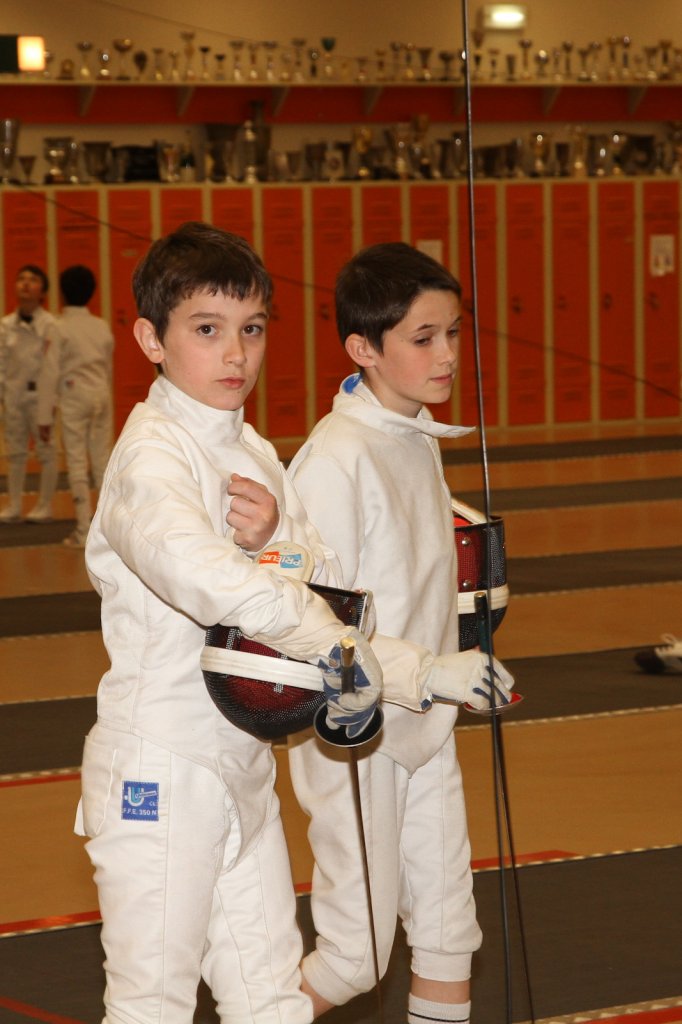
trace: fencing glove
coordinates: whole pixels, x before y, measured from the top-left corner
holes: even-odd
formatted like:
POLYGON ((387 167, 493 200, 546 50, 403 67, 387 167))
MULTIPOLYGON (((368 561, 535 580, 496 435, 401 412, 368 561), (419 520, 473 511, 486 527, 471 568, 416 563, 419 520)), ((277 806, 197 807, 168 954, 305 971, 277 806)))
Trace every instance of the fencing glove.
POLYGON ((349 739, 358 737, 370 723, 381 696, 382 682, 382 670, 366 638, 355 627, 347 627, 340 638, 349 637, 355 641, 354 678, 355 691, 351 693, 341 693, 341 650, 339 642, 335 645, 326 659, 319 659, 318 666, 323 674, 324 692, 327 703, 326 724, 332 729, 344 728, 349 739))
POLYGON ((478 650, 473 649, 452 654, 437 656, 429 667, 423 686, 424 696, 428 699, 445 699, 460 703, 468 703, 475 709, 483 711, 491 709, 493 700, 496 706, 503 706, 511 702, 511 690, 514 685, 514 679, 504 666, 495 658, 478 650), (492 660, 492 680, 490 669, 492 660))

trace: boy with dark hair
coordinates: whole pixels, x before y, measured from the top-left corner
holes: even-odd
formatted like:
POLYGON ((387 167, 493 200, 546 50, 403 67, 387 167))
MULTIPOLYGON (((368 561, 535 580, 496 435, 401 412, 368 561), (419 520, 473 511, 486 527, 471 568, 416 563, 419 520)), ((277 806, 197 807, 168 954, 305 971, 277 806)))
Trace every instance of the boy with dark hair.
MULTIPOLYGON (((57 379, 62 439, 65 451, 70 488, 76 516, 76 529, 62 541, 66 547, 83 548, 92 516, 90 478, 96 489, 100 488, 111 448, 113 424, 112 372, 113 334, 105 320, 92 314, 87 307, 96 289, 95 274, 85 265, 72 265, 60 274, 60 288, 65 305, 58 319, 60 334, 59 341, 50 347, 46 359, 51 371, 49 377, 57 379)), ((40 429, 50 422, 54 397, 41 381, 38 391, 38 412, 40 429)))
MULTIPOLYGON (((388 243, 362 250, 339 272, 336 287, 337 323, 342 344, 361 371, 343 381, 331 412, 320 421, 289 467, 291 476, 323 541, 334 548, 342 565, 342 587, 367 589, 373 593, 379 634, 372 643, 385 668, 381 652, 385 637, 400 638, 436 654, 421 677, 424 706, 438 696, 486 709, 492 702, 488 657, 477 650, 458 652, 456 559, 450 494, 444 478, 437 438, 459 436, 468 430, 434 422, 426 407, 449 399, 457 368, 460 325, 460 286, 448 271, 430 257, 403 243, 388 243)), ((420 715, 405 707, 384 704, 385 722, 381 739, 371 752, 358 759, 380 971, 385 972, 399 915, 412 951, 409 1023, 469 1021, 471 960, 482 939, 475 913, 462 781, 454 744, 455 707, 437 703, 420 715)), ((352 816, 347 763, 312 737, 290 739, 290 765, 295 794, 310 818, 309 836, 315 860, 311 909, 318 936, 315 950, 303 961, 304 989, 311 995, 317 1015, 375 985, 367 905, 363 895, 362 859, 352 816)), ((492 690, 496 705, 510 703, 513 678, 495 659, 492 690)))
MULTIPOLYGON (((222 1024, 309 1024, 312 1004, 299 988, 301 947, 295 923, 295 901, 274 783, 272 749, 220 716, 205 687, 199 663, 207 626, 228 624, 296 659, 327 664, 344 636, 354 637, 366 685, 349 718, 358 727, 371 717, 380 691, 381 673, 362 635, 337 621, 327 604, 303 583, 282 577, 257 564, 257 555, 269 541, 301 544, 313 554, 316 576, 324 576, 333 554, 322 546, 271 445, 244 422, 243 403, 255 384, 264 354, 273 285, 259 258, 243 239, 201 223, 190 223, 154 243, 134 273, 133 286, 139 314, 132 330, 143 353, 160 371, 145 402, 134 407, 110 458, 84 552, 90 579, 102 598, 102 630, 111 665, 98 686, 98 720, 85 741, 77 832, 86 835, 99 895, 107 973, 106 1020, 191 1024, 201 975, 209 983, 222 1024)), ((331 698, 327 715, 337 711, 331 698)))
POLYGON ((0 513, 0 523, 9 524, 19 522, 23 517, 22 502, 30 440, 34 442, 36 455, 41 466, 38 500, 25 517, 27 522, 44 522, 52 520, 52 501, 57 481, 57 462, 52 428, 55 402, 54 380, 47 380, 45 356, 58 336, 55 318, 42 307, 49 288, 48 275, 38 266, 28 263, 18 270, 16 280, 17 309, 0 320, 0 420, 4 416, 5 445, 8 458, 8 504, 0 513), (50 398, 49 413, 41 430, 38 414, 38 389, 43 380, 50 398))

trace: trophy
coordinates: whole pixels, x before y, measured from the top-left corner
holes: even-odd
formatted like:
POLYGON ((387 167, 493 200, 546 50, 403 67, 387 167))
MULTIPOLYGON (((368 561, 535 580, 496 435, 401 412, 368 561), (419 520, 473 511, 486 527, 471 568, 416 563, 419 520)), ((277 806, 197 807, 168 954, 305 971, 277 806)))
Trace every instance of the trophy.
POLYGON ((163 141, 156 141, 157 162, 160 181, 166 183, 174 183, 180 180, 180 146, 176 144, 163 141))
POLYGON ((142 81, 148 62, 148 54, 142 50, 138 50, 133 55, 133 63, 137 71, 137 80, 142 81))
POLYGON ((522 80, 526 81, 530 80, 532 76, 529 67, 529 51, 533 44, 531 40, 527 38, 519 40, 519 46, 522 52, 522 69, 521 76, 522 80))
POLYGON ((3 119, 0 123, 0 184, 7 184, 11 182, 10 172, 14 161, 21 122, 17 119, 3 119))
POLYGON ((620 131, 613 131, 610 136, 609 141, 609 146, 612 158, 612 174, 615 176, 621 176, 625 173, 623 166, 623 152, 628 139, 627 135, 620 131))
POLYGON ((127 38, 118 38, 113 40, 113 47, 119 55, 118 72, 116 76, 116 80, 121 81, 130 81, 130 75, 128 71, 127 58, 128 52, 132 49, 133 43, 131 39, 127 38))
POLYGON ((431 81, 433 76, 429 66, 431 56, 433 49, 432 47, 419 47, 417 52, 419 56, 421 66, 418 75, 418 80, 423 82, 431 81))
POLYGON ((550 146, 551 138, 549 134, 539 131, 530 134, 530 144, 532 156, 532 176, 541 177, 545 176, 547 172, 547 164, 550 153, 550 146))
POLYGON ((321 37, 321 42, 324 56, 323 61, 323 77, 327 80, 333 80, 335 77, 335 70, 331 55, 336 45, 336 37, 321 37))
POLYGON ((198 47, 201 57, 201 69, 198 77, 203 81, 207 81, 210 80, 210 73, 208 65, 208 59, 211 48, 207 45, 202 45, 198 47))
POLYGON ((585 131, 582 126, 574 126, 571 130, 572 159, 570 171, 572 177, 577 178, 584 178, 587 174, 586 149, 586 140, 585 131))
POLYGON ((36 158, 36 155, 19 155, 17 158, 24 174, 24 180, 22 184, 26 186, 30 186, 34 184, 31 177, 36 158))
POLYGON ((261 43, 254 41, 248 43, 249 59, 248 79, 251 81, 257 81, 260 76, 258 65, 258 53, 261 43))
POLYGON ((263 42, 263 46, 266 54, 265 78, 267 82, 275 82, 277 79, 277 75, 275 70, 274 53, 278 46, 277 41, 269 40, 263 42))
POLYGON ((588 164, 590 172, 593 176, 601 178, 606 176, 607 172, 607 159, 609 154, 608 145, 608 138, 606 135, 599 134, 588 136, 588 153, 589 155, 588 164))
POLYGON ((229 44, 233 51, 233 61, 232 80, 236 82, 240 82, 244 80, 244 75, 242 67, 242 52, 244 48, 244 40, 240 39, 232 39, 229 44))
POLYGON ((392 158, 391 162, 392 176, 401 180, 407 180, 413 177, 410 153, 411 129, 408 123, 402 122, 393 125, 385 130, 384 134, 390 150, 392 158))
POLYGON ((67 183, 66 169, 69 153, 69 146, 72 141, 70 137, 48 137, 44 140, 44 154, 49 166, 44 178, 44 184, 63 184, 67 183))
POLYGON ((294 51, 294 58, 292 74, 292 80, 297 83, 301 83, 305 81, 305 77, 302 63, 303 53, 307 40, 303 38, 296 37, 290 41, 294 51))
POLYGON ((361 180, 367 180, 373 175, 368 160, 368 153, 372 139, 372 128, 365 126, 360 126, 353 129, 353 146, 358 162, 355 177, 361 180))
POLYGON ((523 167, 524 149, 523 140, 517 136, 505 146, 505 155, 506 177, 513 179, 519 179, 525 176, 523 167))
POLYGON ((86 170, 90 178, 103 183, 107 181, 112 161, 112 148, 110 142, 90 141, 85 141, 83 145, 84 158, 86 170))
POLYGON ((110 54, 108 51, 99 49, 98 54, 99 68, 96 76, 98 80, 108 81, 111 79, 110 60, 110 54))
POLYGON ((80 184, 81 180, 79 170, 81 147, 77 140, 72 138, 68 142, 65 171, 66 180, 70 184, 80 184))
POLYGON ((195 51, 194 40, 196 32, 188 30, 180 33, 181 38, 184 42, 183 52, 185 59, 185 67, 183 77, 184 81, 194 81, 196 78, 196 73, 193 66, 193 59, 195 51))
POLYGON ((443 50, 439 52, 438 56, 443 66, 441 81, 446 82, 452 81, 451 67, 456 55, 454 51, 443 50))
POLYGON ((92 79, 92 72, 89 65, 88 56, 89 53, 92 49, 92 42, 88 41, 80 41, 76 44, 81 56, 81 62, 78 71, 78 78, 86 81, 92 79))

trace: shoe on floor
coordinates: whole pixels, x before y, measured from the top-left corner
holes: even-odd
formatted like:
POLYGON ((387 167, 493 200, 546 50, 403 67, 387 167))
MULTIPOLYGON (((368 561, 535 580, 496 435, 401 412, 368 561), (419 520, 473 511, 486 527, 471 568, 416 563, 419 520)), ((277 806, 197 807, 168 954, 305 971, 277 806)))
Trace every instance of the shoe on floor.
POLYGON ((64 547, 75 549, 83 549, 85 546, 86 535, 81 534, 78 530, 74 530, 70 535, 63 539, 62 543, 64 547))
POLYGON ((9 505, 0 512, 0 524, 14 524, 20 522, 22 519, 21 513, 9 505))
POLYGON ((49 523, 54 521, 54 518, 50 510, 40 506, 36 506, 28 512, 25 518, 28 523, 49 523))
POLYGON ((634 657, 635 662, 646 672, 653 674, 661 674, 665 672, 682 673, 682 641, 671 634, 662 634, 663 645, 651 648, 637 652, 634 657))

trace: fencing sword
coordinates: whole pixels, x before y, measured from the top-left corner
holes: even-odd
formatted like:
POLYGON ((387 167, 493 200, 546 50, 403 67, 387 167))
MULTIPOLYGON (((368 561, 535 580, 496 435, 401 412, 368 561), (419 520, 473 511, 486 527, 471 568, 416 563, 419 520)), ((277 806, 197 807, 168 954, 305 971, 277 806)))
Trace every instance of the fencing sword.
MULTIPOLYGON (((478 420, 480 441, 479 448, 482 476, 485 521, 491 524, 491 499, 483 390, 483 381, 478 313, 473 156, 473 129, 471 67, 471 49, 469 41, 469 17, 468 0, 460 0, 463 46, 463 58, 465 105, 465 120, 467 132, 467 169, 466 182, 468 205, 468 233, 472 304, 471 308, 478 420)), ((491 700, 491 725, 494 793, 500 880, 500 899, 503 918, 503 938, 505 950, 506 1022, 512 1024, 512 1007, 511 959, 506 898, 502 825, 504 821, 519 924, 522 958, 531 1023, 535 1021, 518 879, 516 871, 515 854, 511 825, 502 735, 500 719, 493 707, 494 696, 491 700)), ((476 594, 475 609, 481 650, 489 655, 489 668, 493 679, 493 647, 491 610, 492 596, 491 572, 492 562, 492 531, 488 528, 486 535, 485 593, 476 594)))
MULTIPOLYGON (((377 941, 374 919, 368 856, 362 810, 357 748, 373 739, 381 729, 383 724, 383 713, 377 705, 369 723, 360 735, 352 739, 348 738, 343 728, 331 729, 327 722, 325 707, 321 707, 316 714, 314 724, 315 731, 320 738, 333 745, 347 748, 354 808, 360 846, 369 924, 375 981, 375 986, 377 1005, 377 1017, 379 1024, 383 1023, 383 1010, 377 941)), ((355 641, 349 637, 343 637, 340 642, 341 694, 347 694, 355 692, 355 641)))

